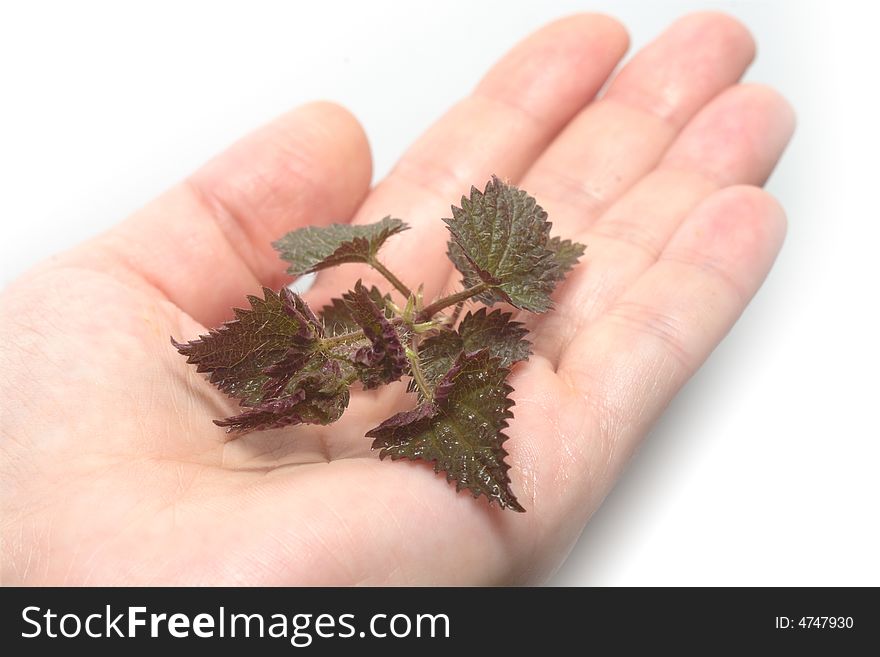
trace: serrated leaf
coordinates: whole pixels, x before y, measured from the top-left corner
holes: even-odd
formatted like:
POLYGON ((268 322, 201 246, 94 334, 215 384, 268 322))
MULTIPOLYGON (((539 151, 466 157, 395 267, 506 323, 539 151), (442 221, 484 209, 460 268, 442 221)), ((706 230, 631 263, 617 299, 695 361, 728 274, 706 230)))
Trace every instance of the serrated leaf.
POLYGON ((343 413, 348 404, 350 395, 343 365, 338 361, 315 354, 300 370, 287 377, 280 396, 261 401, 239 414, 222 420, 213 420, 216 425, 227 428, 228 432, 242 433, 257 430, 263 430, 299 424, 318 424, 325 425, 336 421, 343 413))
POLYGON ((461 354, 453 366, 438 383, 433 401, 423 403, 413 410, 397 414, 366 434, 374 439, 373 448, 380 450, 380 458, 423 460, 433 463, 435 472, 445 471, 448 481, 456 481, 457 491, 467 487, 475 497, 482 494, 502 507, 524 511, 510 489, 509 466, 503 461, 506 454, 503 444, 507 437, 503 432, 513 415, 510 409, 514 403, 508 396, 512 389, 505 381, 509 370, 501 365, 501 359, 491 355, 487 349, 473 354, 461 354))
POLYGON ((567 239, 563 241, 559 236, 550 238, 547 245, 548 249, 553 252, 558 266, 555 272, 556 279, 560 281, 564 279, 567 274, 577 263, 579 259, 583 254, 586 247, 582 244, 567 239))
MULTIPOLYGON (((463 343, 460 335, 454 329, 443 329, 423 340, 418 349, 419 362, 425 382, 432 390, 449 369, 463 350, 463 343)), ((411 380, 408 385, 408 392, 421 392, 415 380, 411 380)))
POLYGON ((575 262, 570 260, 575 250, 570 242, 563 251, 561 241, 552 243, 549 234, 551 225, 545 212, 529 194, 493 176, 482 193, 473 186, 469 197, 462 197, 460 208, 452 206, 452 219, 444 219, 452 235, 448 250, 449 257, 462 274, 465 288, 482 283, 490 288, 475 298, 489 305, 502 301, 533 312, 545 312, 553 305, 550 296, 557 282, 565 276, 558 256, 566 260, 569 269, 575 262))
POLYGON ((486 308, 481 308, 474 313, 469 311, 462 320, 456 331, 444 330, 424 340, 418 349, 422 371, 429 385, 434 386, 452 366, 462 352, 470 353, 485 349, 493 356, 499 358, 501 366, 506 368, 519 361, 528 359, 530 352, 530 344, 524 337, 528 331, 522 323, 511 320, 511 314, 495 310, 490 313, 486 308))
POLYGON ((272 385, 272 379, 279 374, 278 364, 286 361, 288 369, 297 367, 301 356, 310 352, 323 335, 322 327, 303 300, 285 288, 279 293, 263 288, 264 298, 248 296, 251 309, 234 309, 235 318, 195 340, 183 343, 172 342, 177 350, 187 357, 188 363, 197 365, 197 372, 209 373, 209 381, 225 393, 240 400, 245 405, 258 403, 264 398, 264 387, 272 385))
POLYGON ((333 224, 325 226, 309 226, 291 232, 273 243, 274 248, 279 251, 281 258, 289 262, 288 274, 299 275, 346 263, 361 262, 370 262, 386 239, 408 228, 404 222, 389 216, 378 222, 364 225, 342 224, 333 224))
POLYGON ((353 290, 343 294, 343 300, 351 318, 363 331, 370 344, 361 347, 354 353, 353 360, 358 370, 358 376, 366 389, 374 388, 384 384, 399 380, 408 369, 409 365, 401 336, 386 315, 384 308, 380 308, 364 285, 358 280, 353 290))
MULTIPOLYGON (((339 298, 333 298, 331 303, 323 307, 320 316, 324 326, 324 330, 327 335, 334 336, 359 330, 360 326, 356 323, 344 301, 339 298)), ((378 307, 384 309, 386 318, 390 318, 394 315, 387 304, 392 301, 391 295, 382 293, 376 286, 372 286, 368 293, 370 297, 378 307)))

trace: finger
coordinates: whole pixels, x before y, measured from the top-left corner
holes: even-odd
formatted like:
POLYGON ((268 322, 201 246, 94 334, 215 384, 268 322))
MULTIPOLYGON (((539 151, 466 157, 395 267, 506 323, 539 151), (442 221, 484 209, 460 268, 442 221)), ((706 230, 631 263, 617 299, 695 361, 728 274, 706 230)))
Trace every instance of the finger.
POLYGON ((568 236, 590 224, 618 197, 655 166, 681 129, 706 103, 739 79, 753 58, 755 47, 751 36, 742 24, 727 15, 716 13, 697 13, 680 19, 634 57, 621 71, 602 98, 582 111, 541 156, 522 180, 523 187, 538 198, 553 219, 555 233, 568 236))
POLYGON ((64 261, 105 269, 157 290, 204 325, 213 325, 229 315, 231 306, 241 306, 245 294, 258 290, 261 284, 278 287, 284 279, 284 264, 270 246, 273 239, 299 226, 349 220, 369 189, 371 166, 369 147, 361 126, 345 109, 330 103, 321 102, 301 106, 251 134, 115 228, 63 257, 64 261))
MULTIPOLYGON (((390 213, 407 221, 413 228, 383 249, 382 261, 399 276, 412 278, 411 284, 425 283, 427 294, 432 295, 443 285, 451 268, 444 255, 448 232, 440 218, 450 216, 450 206, 474 185, 482 185, 492 174, 517 179, 566 123, 595 95, 627 48, 628 39, 622 26, 611 18, 598 15, 578 15, 549 24, 519 44, 490 70, 471 95, 458 103, 434 125, 406 152, 392 172, 373 190, 354 219, 355 223, 371 223, 390 213)), ((357 277, 380 285, 384 281, 362 266, 321 273, 312 296, 319 299, 336 294, 357 277)))
POLYGON ((557 373, 584 410, 581 421, 587 429, 580 434, 590 463, 579 463, 598 477, 601 498, 642 436, 689 377, 696 371, 737 319, 765 277, 781 245, 786 227, 783 209, 766 193, 754 187, 736 186, 717 192, 698 206, 682 224, 657 261, 600 318, 583 330, 564 352, 557 373))
POLYGON ((555 363, 570 339, 597 317, 655 261, 683 219, 704 199, 722 187, 737 184, 762 184, 776 164, 791 136, 794 126, 794 116, 790 105, 776 91, 760 85, 744 84, 729 88, 707 105, 680 134, 656 169, 646 176, 598 218, 592 226, 576 234, 576 239, 589 246, 582 266, 573 271, 557 295, 557 308, 553 313, 529 321, 534 327, 535 352, 555 363))

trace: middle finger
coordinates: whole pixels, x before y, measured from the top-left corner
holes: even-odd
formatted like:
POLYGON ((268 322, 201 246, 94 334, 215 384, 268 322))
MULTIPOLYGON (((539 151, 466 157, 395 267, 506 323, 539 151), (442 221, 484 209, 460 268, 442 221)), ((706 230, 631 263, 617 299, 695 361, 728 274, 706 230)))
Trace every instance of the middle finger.
MULTIPOLYGON (((411 286, 424 282, 426 298, 435 294, 448 278, 451 265, 444 256, 447 232, 440 218, 449 215, 450 203, 473 184, 481 184, 493 173, 517 180, 545 147, 580 109, 593 98, 626 50, 628 39, 622 26, 613 19, 599 15, 586 14, 569 17, 546 26, 520 43, 493 67, 470 96, 458 103, 412 146, 389 175, 368 196, 352 223, 371 223, 388 214, 404 219, 413 229, 389 242, 380 255, 384 264, 411 286)), ((309 296, 311 303, 325 302, 330 296, 337 296, 357 278, 387 289, 385 281, 365 266, 353 266, 322 272, 309 296)))

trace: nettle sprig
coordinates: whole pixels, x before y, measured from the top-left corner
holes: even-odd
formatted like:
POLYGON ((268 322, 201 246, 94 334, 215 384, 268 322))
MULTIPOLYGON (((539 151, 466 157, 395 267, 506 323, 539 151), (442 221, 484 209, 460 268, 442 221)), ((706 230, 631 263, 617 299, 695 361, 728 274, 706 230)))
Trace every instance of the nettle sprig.
POLYGON ((475 187, 445 221, 451 233, 447 254, 462 275, 463 290, 424 304, 421 291, 407 286, 377 258, 384 241, 408 228, 403 221, 389 217, 370 225, 343 224, 296 229, 273 244, 295 277, 346 263, 365 263, 381 273, 404 300, 399 304, 375 287, 368 288, 359 282, 315 315, 300 296, 284 287, 279 293, 264 287, 263 297, 249 296, 250 309, 234 309, 235 318, 195 340, 173 345, 223 392, 239 401, 243 412, 215 422, 234 434, 301 424, 329 424, 339 419, 349 403, 351 385, 370 389, 409 377, 409 390, 418 396, 415 408, 396 414, 366 433, 381 458, 425 460, 457 485, 512 510, 524 511, 511 491, 503 432, 512 416, 511 388, 506 381, 513 365, 531 355, 526 328, 509 313, 483 307, 460 316, 464 303, 473 299, 489 306, 501 302, 539 314, 552 308, 551 292, 582 255, 585 246, 551 236, 547 213, 525 192, 494 177, 481 192, 475 187))

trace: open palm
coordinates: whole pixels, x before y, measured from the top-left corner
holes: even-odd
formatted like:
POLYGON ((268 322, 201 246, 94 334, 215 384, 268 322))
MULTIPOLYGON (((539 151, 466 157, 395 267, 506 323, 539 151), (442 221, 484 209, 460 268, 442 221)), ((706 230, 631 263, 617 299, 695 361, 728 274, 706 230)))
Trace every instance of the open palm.
MULTIPOLYGON (((553 571, 613 484, 632 451, 672 397, 718 343, 763 280, 782 242, 785 221, 780 207, 760 188, 791 135, 793 116, 785 101, 769 88, 737 82, 753 56, 753 42, 740 24, 720 14, 686 16, 632 59, 595 98, 627 48, 623 27, 607 17, 580 14, 545 27, 507 54, 468 97, 456 105, 409 150, 389 176, 372 190, 369 148, 357 121, 337 106, 321 102, 298 108, 247 138, 110 232, 43 264, 6 289, 0 304, 2 431, 2 583, 53 584, 477 584, 539 581, 553 571), (289 281, 269 242, 295 227, 343 221, 369 223, 391 213, 413 226, 383 249, 383 261, 410 284, 424 283, 428 299, 459 284, 444 253, 449 204, 494 174, 518 184, 538 199, 554 223, 554 233, 587 244, 587 253, 555 294, 556 311, 527 318, 535 355, 513 369, 515 416, 508 431, 512 487, 527 513, 506 512, 454 490, 424 462, 380 463, 363 433, 411 402, 401 382, 375 392, 356 392, 339 423, 253 433, 232 441, 209 421, 237 411, 175 352, 168 338, 190 339, 223 320, 262 284, 277 288, 289 281)), ((388 288, 384 280, 357 264, 322 273, 305 299, 317 308, 359 279, 388 288)))

